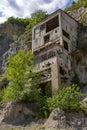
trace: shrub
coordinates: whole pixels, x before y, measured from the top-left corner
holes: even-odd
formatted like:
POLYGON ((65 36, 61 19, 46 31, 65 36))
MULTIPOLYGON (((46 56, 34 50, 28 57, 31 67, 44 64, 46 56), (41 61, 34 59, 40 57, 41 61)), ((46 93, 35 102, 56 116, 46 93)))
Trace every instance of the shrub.
POLYGON ((50 112, 54 109, 58 107, 62 109, 67 112, 77 112, 81 111, 80 104, 81 99, 82 101, 83 95, 79 90, 79 87, 78 86, 74 84, 75 85, 69 86, 71 87, 64 88, 58 91, 57 94, 52 97, 53 98, 49 98, 47 99, 48 107, 50 112))
POLYGON ((47 97, 45 95, 43 98, 42 94, 40 98, 39 97, 38 105, 39 107, 38 118, 47 118, 48 117, 50 113, 48 108, 47 97))

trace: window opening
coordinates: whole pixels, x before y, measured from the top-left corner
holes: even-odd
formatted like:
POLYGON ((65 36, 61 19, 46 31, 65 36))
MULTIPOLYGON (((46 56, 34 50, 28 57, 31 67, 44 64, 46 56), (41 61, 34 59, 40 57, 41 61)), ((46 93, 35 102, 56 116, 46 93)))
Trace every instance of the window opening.
POLYGON ((50 41, 49 38, 50 38, 49 35, 46 35, 44 38, 44 43, 48 43, 50 41))
POLYGON ((64 30, 62 30, 63 34, 66 38, 70 39, 70 35, 64 30))
POLYGON ((66 72, 61 66, 60 69, 60 74, 64 75, 65 73, 66 75, 66 72))
POLYGON ((58 27, 59 26, 58 17, 57 15, 56 17, 55 17, 47 22, 46 25, 46 32, 48 32, 58 27))
POLYGON ((64 39, 63 41, 64 49, 66 49, 68 52, 68 44, 64 39))

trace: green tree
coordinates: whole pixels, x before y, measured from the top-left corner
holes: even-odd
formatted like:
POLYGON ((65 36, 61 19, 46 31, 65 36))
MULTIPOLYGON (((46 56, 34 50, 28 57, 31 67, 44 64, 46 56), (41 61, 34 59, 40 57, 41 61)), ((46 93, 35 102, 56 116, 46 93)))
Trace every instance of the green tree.
POLYGON ((31 18, 30 19, 29 24, 26 28, 26 30, 29 30, 30 29, 36 24, 48 16, 47 13, 47 12, 40 10, 39 10, 35 11, 35 12, 31 14, 31 18))
POLYGON ((77 9, 81 7, 87 7, 87 0, 79 0, 76 2, 73 1, 71 7, 69 7, 73 10, 77 9))
POLYGON ((6 69, 7 72, 6 77, 9 81, 9 83, 8 87, 4 90, 4 94, 3 99, 5 101, 27 101, 31 102, 32 101, 36 101, 39 97, 40 92, 39 89, 37 89, 39 83, 39 79, 40 75, 36 73, 35 73, 32 71, 34 66, 34 64, 32 52, 28 52, 26 53, 22 51, 19 52, 19 53, 14 56, 10 58, 9 63, 6 69))
POLYGON ((21 26, 26 27, 29 23, 29 19, 27 18, 28 19, 22 18, 15 18, 12 16, 13 17, 9 17, 4 23, 5 24, 10 24, 10 23, 14 25, 15 24, 19 26, 21 26))

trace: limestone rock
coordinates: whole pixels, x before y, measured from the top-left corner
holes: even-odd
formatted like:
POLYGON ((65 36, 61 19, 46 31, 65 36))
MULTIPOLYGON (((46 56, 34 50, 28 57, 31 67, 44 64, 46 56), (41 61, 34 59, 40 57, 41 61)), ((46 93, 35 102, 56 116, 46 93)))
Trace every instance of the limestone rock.
POLYGON ((57 109, 53 110, 49 117, 44 126, 45 126, 46 130, 48 129, 52 129, 55 130, 61 128, 61 129, 65 128, 66 124, 65 121, 66 123, 66 119, 64 111, 60 110, 62 109, 56 108, 57 109))
POLYGON ((81 107, 87 114, 87 96, 81 103, 81 107))
POLYGON ((83 114, 77 113, 66 113, 62 110, 58 108, 56 108, 56 109, 52 111, 52 112, 47 120, 44 125, 45 129, 46 130, 87 130, 87 116, 83 114))
POLYGON ((24 33, 24 27, 16 25, 17 24, 11 25, 13 24, 0 24, 0 75, 2 72, 2 68, 4 60, 4 58, 7 60, 8 53, 6 52, 9 50, 10 46, 14 41, 14 38, 13 38, 16 34, 18 37, 24 33), (3 58, 3 55, 5 55, 7 56, 3 58))
POLYGON ((6 123, 10 124, 8 123, 15 124, 20 124, 24 122, 25 122, 25 120, 29 119, 30 120, 34 117, 37 111, 37 106, 35 104, 31 103, 19 103, 13 102, 15 103, 10 102, 8 103, 6 103, 0 110, 0 121, 1 125, 2 123, 6 123))

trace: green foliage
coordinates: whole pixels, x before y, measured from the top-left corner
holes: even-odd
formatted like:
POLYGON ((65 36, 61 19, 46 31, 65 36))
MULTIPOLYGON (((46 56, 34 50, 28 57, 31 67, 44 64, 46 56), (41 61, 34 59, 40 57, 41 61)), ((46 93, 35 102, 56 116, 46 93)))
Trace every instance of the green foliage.
POLYGON ((83 50, 87 50, 87 42, 80 42, 82 43, 79 42, 77 46, 77 49, 83 50))
POLYGON ((7 19, 8 20, 3 23, 6 24, 10 24, 10 23, 14 25, 15 24, 19 26, 21 26, 26 27, 29 23, 29 19, 21 18, 14 18, 13 16, 11 17, 10 17, 7 19))
POLYGON ((51 97, 52 95, 52 88, 50 83, 47 83, 46 87, 45 88, 45 96, 47 97, 51 97))
POLYGON ((47 12, 42 10, 36 10, 35 12, 31 14, 31 19, 38 19, 38 21, 39 21, 46 17, 47 16, 47 12))
POLYGON ((50 112, 54 109, 58 107, 62 109, 67 112, 77 112, 81 111, 80 104, 81 99, 82 101, 83 94, 79 91, 79 87, 77 85, 73 85, 71 86, 66 88, 62 88, 64 89, 58 91, 56 95, 55 94, 52 98, 48 98, 47 100, 48 106, 50 112))
POLYGON ((32 46, 31 48, 32 44, 32 33, 31 28, 30 30, 26 30, 24 34, 24 44, 27 45, 28 49, 31 50, 32 46))
POLYGON ((13 16, 8 18, 7 21, 4 22, 4 24, 10 24, 10 23, 14 25, 15 24, 19 26, 21 26, 26 27, 26 31, 27 30, 31 29, 34 25, 42 20, 47 16, 47 12, 40 10, 39 10, 35 11, 35 12, 31 14, 31 18, 14 18, 13 16))
POLYGON ((47 97, 45 95, 44 97, 42 93, 41 95, 38 102, 39 110, 38 114, 38 118, 47 118, 48 117, 50 113, 48 108, 47 97))
POLYGON ((4 89, 0 90, 0 106, 3 102, 1 101, 3 100, 4 90, 2 90, 4 89))
POLYGON ((13 38, 14 41, 17 41, 18 39, 18 35, 14 35, 13 38))
MULTIPOLYGON (((87 7, 87 0, 79 0, 76 2, 73 1, 71 7, 68 7, 73 10, 77 9, 81 7, 87 7)), ((67 10, 66 8, 65 11, 67 10)))
POLYGON ((80 7, 80 3, 79 2, 75 3, 73 0, 71 7, 71 9, 74 9, 72 10, 77 9, 80 7))
POLYGON ((40 130, 46 129, 45 128, 45 127, 42 123, 39 127, 40 130))
POLYGON ((40 91, 41 90, 37 89, 39 82, 40 75, 36 73, 32 72, 32 70, 34 66, 34 64, 32 52, 29 52, 25 53, 22 51, 19 52, 19 53, 14 56, 10 58, 9 63, 6 69, 7 71, 6 77, 9 81, 9 85, 8 86, 4 91, 3 101, 27 101, 31 102, 32 101, 36 101, 38 99, 40 91))
POLYGON ((82 112, 82 110, 80 106, 80 102, 82 101, 84 95, 80 92, 80 89, 77 85, 73 84, 72 86, 65 88, 59 90, 56 94, 51 97, 45 96, 44 97, 42 93, 41 96, 39 99, 39 100, 38 104, 40 109, 39 110, 39 117, 47 118, 52 110, 54 110, 54 109, 59 107, 60 108, 67 112, 82 112))
POLYGON ((82 24, 86 22, 87 22, 87 12, 85 13, 84 14, 81 19, 80 21, 82 24))
POLYGON ((31 14, 31 18, 29 22, 29 24, 26 28, 26 30, 29 30, 30 29, 36 24, 42 20, 47 17, 47 12, 40 10, 39 10, 35 11, 35 12, 31 14))
POLYGON ((39 91, 41 92, 40 95, 38 102, 39 110, 38 116, 40 117, 47 118, 49 115, 49 111, 48 107, 47 100, 49 97, 52 97, 52 92, 51 88, 52 88, 50 83, 46 83, 48 84, 45 86, 44 87, 44 92, 46 93, 43 93, 43 91, 39 91))
POLYGON ((8 130, 20 130, 22 129, 16 128, 11 128, 8 130))
POLYGON ((79 86, 79 79, 77 74, 75 73, 71 81, 73 85, 74 84, 78 84, 79 86))

